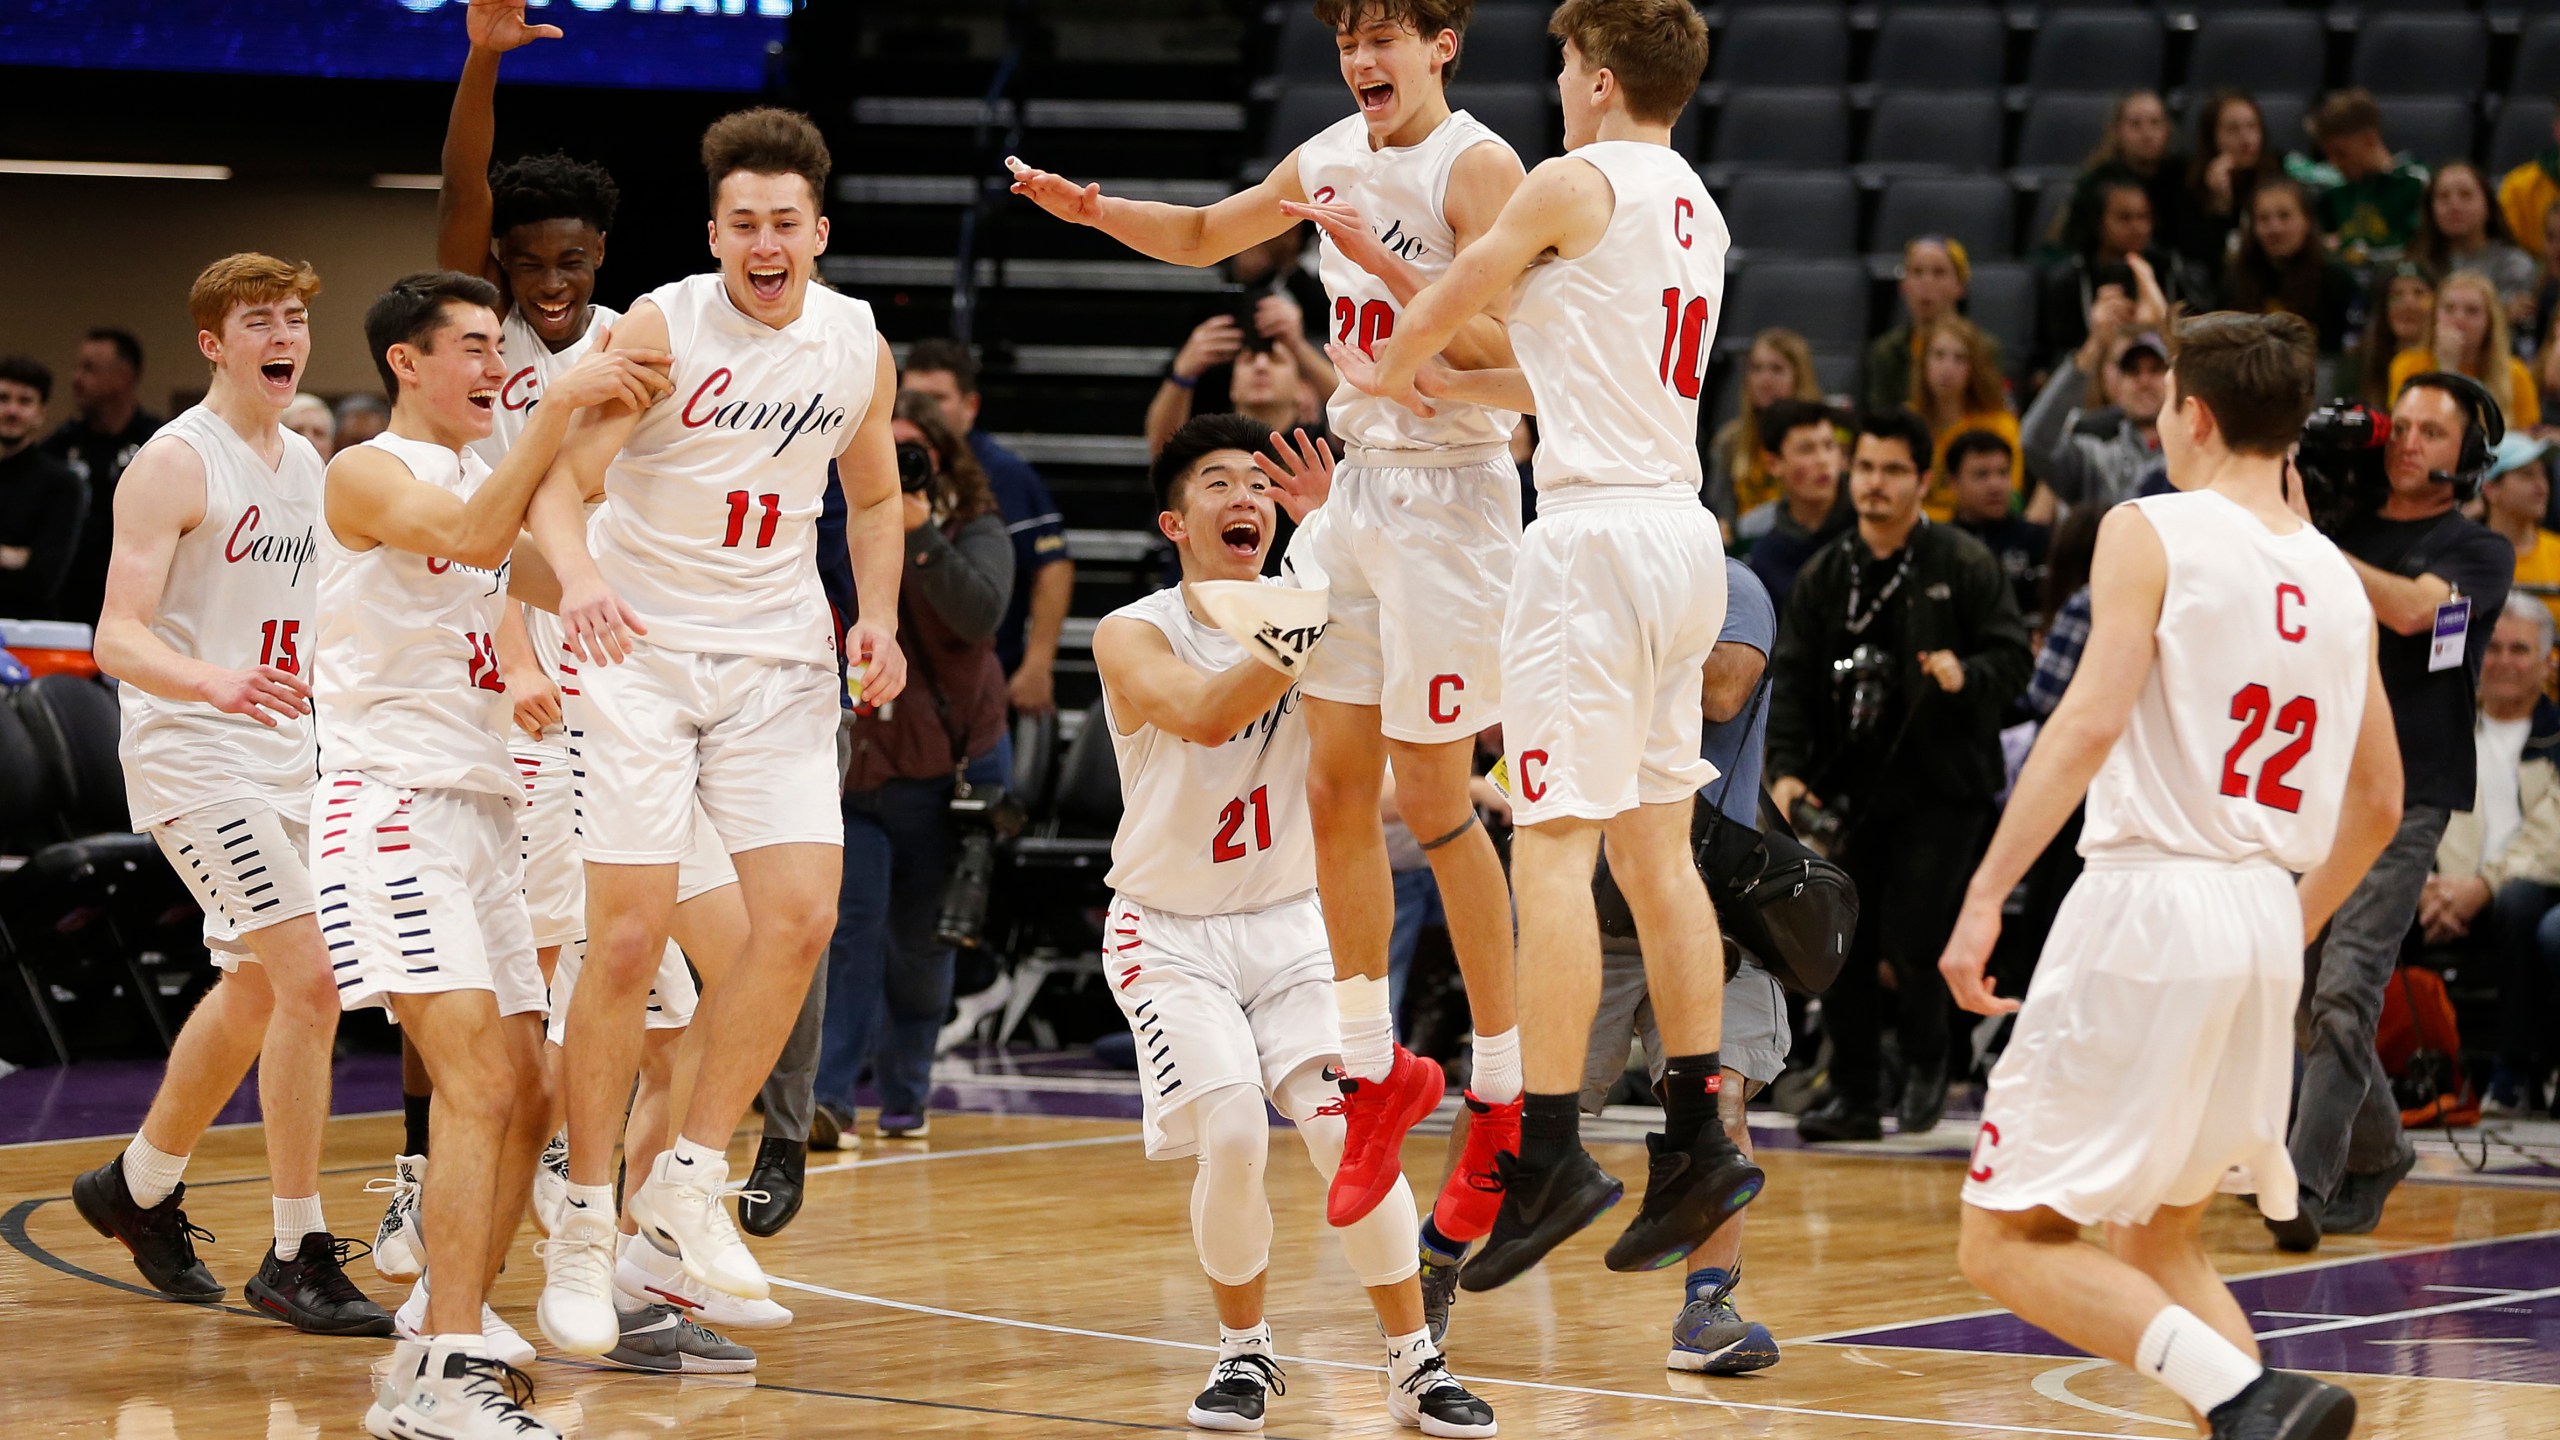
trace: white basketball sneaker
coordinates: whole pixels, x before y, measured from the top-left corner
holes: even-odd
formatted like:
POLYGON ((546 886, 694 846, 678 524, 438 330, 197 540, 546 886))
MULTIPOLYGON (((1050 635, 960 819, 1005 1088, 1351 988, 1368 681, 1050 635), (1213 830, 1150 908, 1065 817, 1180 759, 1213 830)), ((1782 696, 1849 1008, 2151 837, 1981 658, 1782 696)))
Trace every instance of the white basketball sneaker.
POLYGON ((389 1193, 391 1197, 377 1231, 372 1253, 374 1267, 383 1278, 399 1282, 415 1281, 424 1271, 424 1250, 418 1227, 422 1185, 428 1158, 422 1156, 396 1156, 394 1177, 370 1179, 365 1186, 366 1193, 389 1193))
POLYGON ((748 1300, 769 1300, 769 1285, 757 1261, 740 1238, 723 1200, 728 1176, 725 1160, 690 1162, 671 1149, 658 1155, 648 1179, 628 1200, 629 1212, 643 1234, 675 1252, 688 1274, 708 1287, 748 1300))
POLYGON ((480 1352, 472 1345, 436 1343, 420 1346, 424 1356, 414 1377, 409 1379, 395 1406, 383 1406, 390 1381, 377 1394, 366 1418, 368 1430, 380 1440, 563 1440, 560 1431, 531 1413, 532 1382, 520 1371, 480 1352))
POLYGON ((745 1300, 705 1286, 688 1275, 680 1261, 643 1236, 622 1236, 613 1283, 627 1306, 661 1304, 674 1306, 699 1323, 717 1330, 756 1330, 786 1327, 793 1319, 793 1311, 770 1299, 759 1301, 745 1300))
POLYGON ((546 1237, 556 1234, 566 1205, 569 1185, 567 1136, 564 1128, 547 1142, 533 1176, 532 1187, 532 1207, 537 1226, 546 1237))
POLYGON ((603 1356, 619 1342, 620 1326, 613 1295, 615 1221, 611 1215, 570 1204, 558 1233, 535 1246, 546 1266, 546 1280, 537 1308, 538 1327, 562 1350, 575 1356, 603 1356))
MULTIPOLYGON (((480 1331, 491 1355, 503 1363, 521 1368, 532 1364, 538 1356, 534 1346, 484 1302, 480 1316, 480 1331)), ((403 1340, 424 1341, 429 1291, 427 1277, 421 1276, 394 1315, 394 1333, 403 1340)))

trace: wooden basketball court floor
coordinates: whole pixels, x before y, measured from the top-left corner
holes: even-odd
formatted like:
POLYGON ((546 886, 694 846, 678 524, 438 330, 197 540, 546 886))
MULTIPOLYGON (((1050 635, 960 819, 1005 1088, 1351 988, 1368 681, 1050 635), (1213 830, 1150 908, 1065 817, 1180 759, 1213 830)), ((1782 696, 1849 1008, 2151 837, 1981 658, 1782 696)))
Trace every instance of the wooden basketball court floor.
MULTIPOLYGON (((756 1377, 675 1379, 612 1372, 547 1357, 532 1366, 542 1414, 573 1437, 1104 1436, 1188 1431, 1183 1411, 1203 1381, 1217 1332, 1187 1232, 1188 1163, 1149 1164, 1127 1117, 939 1112, 929 1142, 869 1143, 856 1155, 814 1158, 805 1211, 781 1237, 755 1243, 795 1324, 745 1337, 763 1357, 756 1377)), ((1505 1436, 1936 1440, 1969 1436, 2161 1437, 2193 1434, 2166 1393, 1989 1310, 1952 1261, 1964 1127, 1884 1150, 1795 1149, 1782 1116, 1764 1138, 1769 1190, 1749 1214, 1744 1309, 1780 1337, 1783 1362, 1755 1376, 1713 1380, 1665 1371, 1668 1325, 1681 1300, 1677 1273, 1620 1277, 1600 1265, 1611 1218, 1503 1292, 1461 1296, 1450 1341, 1453 1366, 1497 1407, 1505 1436)), ((189 1213, 221 1238, 203 1253, 230 1293, 222 1307, 181 1307, 143 1291, 122 1250, 87 1230, 66 1199, 70 1177, 116 1153, 121 1138, 43 1141, 0 1148, 0 1440, 60 1436, 145 1440, 355 1436, 384 1341, 305 1338, 239 1307, 269 1222, 258 1129, 219 1128, 200 1145, 189 1178, 189 1213)), ((2396 1196, 2377 1235, 2331 1241, 2308 1265, 2277 1254, 2237 1201, 2216 1212, 2210 1236, 2276 1362, 2331 1374, 2360 1396, 2363 1436, 2495 1440, 2560 1434, 2560 1170, 2454 1180, 2440 1156, 2396 1196)), ((1289 1381, 1270 1411, 1272 1437, 1389 1436, 1374 1324, 1321 1216, 1321 1189, 1292 1136, 1275 1132, 1270 1175, 1276 1223, 1269 1311, 1289 1381)), ((401 1137, 394 1115, 332 1121, 323 1194, 336 1227, 370 1237, 381 1199, 361 1193, 401 1137)), ((494 1300, 529 1337, 540 1274, 528 1224, 494 1300)), ((1644 1173, 1636 1126, 1598 1122, 1594 1152, 1634 1189, 1644 1173)), ((1406 1160, 1418 1178, 1438 1175, 1443 1142, 1417 1133, 1406 1160)), ((360 1259, 350 1272, 388 1307, 400 1296, 360 1259)), ((754 1149, 751 1130, 731 1150, 741 1173, 754 1149)))

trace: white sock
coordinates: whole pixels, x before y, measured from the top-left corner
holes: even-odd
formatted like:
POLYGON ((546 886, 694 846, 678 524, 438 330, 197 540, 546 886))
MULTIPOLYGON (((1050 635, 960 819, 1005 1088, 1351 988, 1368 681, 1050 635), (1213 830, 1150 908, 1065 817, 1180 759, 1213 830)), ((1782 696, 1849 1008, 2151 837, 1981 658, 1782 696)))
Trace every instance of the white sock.
POLYGON ((1249 1353, 1258 1353, 1269 1358, 1273 1353, 1273 1339, 1267 1319, 1246 1330, 1230 1329, 1221 1323, 1219 1354, 1221 1360, 1230 1359, 1249 1353))
POLYGON ((274 1253, 280 1261, 296 1258, 303 1236, 326 1229, 321 1200, 317 1194, 308 1197, 296 1198, 274 1197, 272 1203, 275 1239, 274 1253))
POLYGON ((2136 1369, 2167 1387, 2198 1412, 2208 1414, 2237 1395, 2264 1372, 2264 1368, 2199 1317, 2174 1304, 2153 1317, 2137 1345, 2136 1369))
POLYGON ((1523 1082, 1519 1032, 1516 1026, 1497 1034, 1477 1034, 1473 1048, 1473 1067, 1469 1090, 1478 1099, 1492 1105, 1506 1104, 1519 1098, 1523 1092, 1523 1082))
POLYGON ((190 1157, 184 1153, 174 1155, 161 1151, 137 1133, 123 1153, 121 1167, 126 1184, 136 1203, 145 1208, 156 1207, 172 1193, 181 1182, 190 1157))
POLYGON ((1387 1341, 1390 1377, 1391 1383, 1400 1384, 1414 1373, 1425 1360, 1440 1354, 1426 1327, 1404 1336, 1388 1337, 1387 1341))
POLYGON ((1389 992, 1387 980, 1365 976, 1355 976, 1334 981, 1343 1044, 1342 1057, 1345 1072, 1355 1079, 1374 1081, 1386 1079, 1392 1068, 1396 1041, 1388 1002, 1389 992))
POLYGON ((599 1185, 583 1185, 573 1182, 566 1186, 567 1209, 588 1209, 610 1220, 615 1218, 617 1210, 613 1186, 609 1184, 599 1185))
POLYGON ((669 1153, 675 1158, 678 1173, 685 1173, 687 1167, 709 1167, 718 1174, 726 1177, 725 1151, 696 1143, 687 1138, 679 1137, 669 1153))

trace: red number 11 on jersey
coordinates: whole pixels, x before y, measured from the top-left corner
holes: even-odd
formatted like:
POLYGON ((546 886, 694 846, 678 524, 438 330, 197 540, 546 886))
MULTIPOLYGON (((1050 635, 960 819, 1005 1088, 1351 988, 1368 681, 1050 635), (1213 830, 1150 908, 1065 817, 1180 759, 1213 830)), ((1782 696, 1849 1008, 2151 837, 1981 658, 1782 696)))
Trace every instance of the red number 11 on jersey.
POLYGON ((1664 327, 1659 366, 1662 382, 1685 399, 1696 400, 1700 395, 1709 356, 1704 353, 1704 337, 1709 318, 1708 302, 1704 296, 1684 296, 1679 287, 1665 287, 1660 298, 1664 314, 1664 327))

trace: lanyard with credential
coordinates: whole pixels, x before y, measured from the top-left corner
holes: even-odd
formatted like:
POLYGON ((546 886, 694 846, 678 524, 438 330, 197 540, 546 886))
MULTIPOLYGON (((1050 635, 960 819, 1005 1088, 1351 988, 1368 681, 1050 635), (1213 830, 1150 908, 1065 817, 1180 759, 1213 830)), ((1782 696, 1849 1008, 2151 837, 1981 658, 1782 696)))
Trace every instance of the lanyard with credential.
POLYGON ((1906 580, 1914 563, 1917 532, 1916 528, 1911 538, 1907 539, 1893 573, 1878 592, 1873 605, 1860 614, 1860 603, 1865 565, 1862 559, 1853 564, 1849 584, 1846 624, 1847 635, 1858 637, 1872 624, 1906 580))

